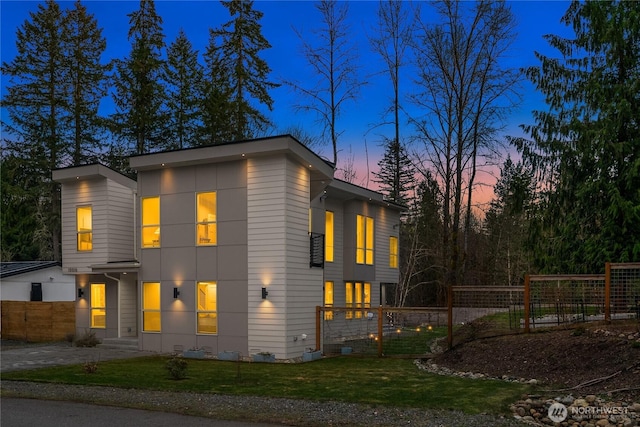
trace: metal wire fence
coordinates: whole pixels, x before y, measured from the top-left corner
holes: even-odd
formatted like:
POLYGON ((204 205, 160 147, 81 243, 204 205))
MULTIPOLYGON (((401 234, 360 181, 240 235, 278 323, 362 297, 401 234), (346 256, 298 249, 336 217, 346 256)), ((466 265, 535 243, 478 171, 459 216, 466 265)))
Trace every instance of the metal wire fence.
POLYGON ((446 336, 449 347, 480 338, 527 332, 535 329, 555 327, 567 327, 584 322, 611 321, 622 319, 640 319, 640 263, 629 263, 619 264, 607 263, 604 275, 526 275, 524 286, 457 286, 450 289, 448 307, 430 307, 410 308, 388 307, 366 308, 340 307, 317 307, 316 334, 316 347, 326 354, 353 354, 387 356, 423 357, 432 352, 435 340, 446 336))

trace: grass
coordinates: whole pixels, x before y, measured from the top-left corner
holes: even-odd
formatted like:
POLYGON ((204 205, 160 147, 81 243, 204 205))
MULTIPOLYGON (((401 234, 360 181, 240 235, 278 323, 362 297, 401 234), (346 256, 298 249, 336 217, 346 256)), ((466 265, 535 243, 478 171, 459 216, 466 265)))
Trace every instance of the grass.
POLYGON ((171 380, 165 366, 168 359, 165 355, 140 358, 101 362, 96 374, 86 374, 80 365, 61 366, 34 370, 3 373, 2 379, 100 386, 185 392, 264 396, 316 400, 332 400, 375 405, 420 408, 425 409, 456 409, 470 414, 485 413, 508 413, 508 405, 532 390, 529 386, 493 380, 475 380, 434 375, 417 369, 412 360, 347 357, 329 358, 305 364, 268 364, 228 362, 211 360, 189 360, 186 380, 171 380))

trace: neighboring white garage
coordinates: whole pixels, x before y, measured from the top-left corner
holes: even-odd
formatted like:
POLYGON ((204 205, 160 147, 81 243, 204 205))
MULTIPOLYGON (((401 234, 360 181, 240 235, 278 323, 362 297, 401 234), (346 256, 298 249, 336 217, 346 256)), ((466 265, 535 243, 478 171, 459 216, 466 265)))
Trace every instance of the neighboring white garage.
POLYGON ((43 301, 47 302, 62 301, 75 301, 75 276, 63 274, 61 264, 54 261, 29 261, 25 262, 0 262, 0 301, 43 301))

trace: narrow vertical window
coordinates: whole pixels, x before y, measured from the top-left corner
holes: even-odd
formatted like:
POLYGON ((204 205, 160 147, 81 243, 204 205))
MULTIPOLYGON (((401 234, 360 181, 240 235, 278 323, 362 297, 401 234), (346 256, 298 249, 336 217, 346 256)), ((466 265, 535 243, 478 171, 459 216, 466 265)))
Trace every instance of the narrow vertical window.
POLYGON ((198 193, 196 196, 196 245, 217 245, 217 192, 207 192, 205 193, 198 193))
POLYGON ((364 293, 363 298, 364 308, 370 308, 371 306, 371 284, 366 282, 365 281, 363 291, 364 293))
POLYGON ((217 286, 216 282, 197 282, 197 333, 208 334, 217 334, 217 286))
MULTIPOLYGON (((324 291, 324 307, 332 307, 334 303, 334 283, 331 281, 326 281, 324 291)), ((333 311, 324 311, 324 320, 333 320, 333 311)))
POLYGON ((156 247, 160 246, 160 197, 148 197, 141 199, 142 231, 142 248, 156 247))
POLYGON ((142 306, 143 314, 143 331, 148 332, 161 332, 160 290, 161 288, 160 283, 156 282, 144 282, 142 290, 143 292, 143 308, 142 306))
POLYGON ((105 283, 95 283, 90 286, 91 292, 91 328, 106 328, 106 302, 105 283))
MULTIPOLYGON (((360 282, 356 282, 355 285, 354 290, 355 304, 356 308, 361 309, 363 306, 363 302, 362 283, 360 282)), ((355 314, 356 314, 355 318, 362 318, 362 311, 358 310, 355 314)))
POLYGON ((374 265, 374 251, 373 247, 374 239, 374 222, 373 218, 360 215, 357 215, 356 220, 356 263, 361 264, 374 265))
MULTIPOLYGON (((346 282, 345 287, 345 307, 349 308, 353 307, 354 298, 353 297, 353 283, 351 282, 346 282)), ((352 319, 353 317, 353 311, 346 311, 345 316, 346 319, 352 319)))
POLYGON ((77 230, 77 251, 92 251, 92 206, 82 206, 76 208, 77 230))
POLYGON ((331 211, 326 211, 325 214, 325 262, 334 262, 334 213, 331 211))
POLYGON ((389 238, 389 267, 392 268, 398 268, 398 238, 393 236, 392 236, 390 237, 389 238))

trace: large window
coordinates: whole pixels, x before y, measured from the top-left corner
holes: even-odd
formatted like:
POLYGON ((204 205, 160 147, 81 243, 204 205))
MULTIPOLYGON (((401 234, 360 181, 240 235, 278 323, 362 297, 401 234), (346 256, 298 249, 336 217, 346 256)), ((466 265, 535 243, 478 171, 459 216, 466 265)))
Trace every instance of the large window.
POLYGON ((144 282, 142 290, 143 292, 143 331, 148 332, 160 332, 161 330, 160 291, 161 287, 159 282, 144 282))
MULTIPOLYGON (((324 307, 332 307, 334 303, 334 282, 330 281, 326 281, 324 291, 324 307)), ((324 320, 333 320, 333 311, 324 311, 324 320)))
POLYGON ((197 193, 196 198, 196 245, 217 245, 217 196, 216 192, 207 192, 205 193, 197 193))
POLYGON ((325 262, 334 262, 334 213, 331 211, 326 211, 325 214, 325 262))
POLYGON ((106 302, 105 283, 95 283, 90 286, 91 292, 91 328, 106 328, 106 302))
POLYGON ((374 240, 374 222, 373 218, 361 215, 357 215, 356 222, 356 263, 361 264, 373 265, 374 261, 374 252, 373 248, 374 240))
MULTIPOLYGON (((345 287, 345 307, 352 307, 360 309, 371 307, 371 284, 367 282, 346 282, 345 287)), ((354 311, 346 311, 346 319, 352 319, 354 316, 354 311)), ((363 318, 363 310, 355 311, 355 318, 363 318)))
POLYGON ((92 206, 81 206, 76 208, 77 236, 77 251, 92 251, 92 206))
POLYGON ((142 227, 142 248, 156 247, 160 246, 160 197, 147 197, 142 199, 141 203, 142 227))
POLYGON ((197 282, 197 333, 208 334, 217 334, 217 286, 216 282, 197 282))
POLYGON ((389 239, 389 267, 394 268, 398 268, 398 238, 394 236, 390 236, 389 239))

